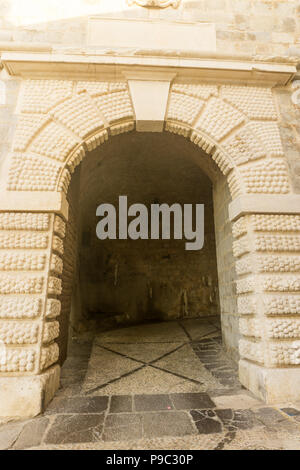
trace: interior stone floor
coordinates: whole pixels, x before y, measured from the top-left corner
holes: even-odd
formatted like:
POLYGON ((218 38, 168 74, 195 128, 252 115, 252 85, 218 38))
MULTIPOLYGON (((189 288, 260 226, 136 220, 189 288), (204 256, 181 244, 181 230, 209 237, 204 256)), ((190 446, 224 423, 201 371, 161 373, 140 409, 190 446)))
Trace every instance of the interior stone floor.
POLYGON ((237 368, 222 348, 219 322, 217 318, 210 317, 163 323, 156 323, 120 329, 75 339, 70 348, 69 356, 62 370, 61 387, 56 397, 42 416, 23 422, 3 423, 0 427, 0 449, 216 449, 300 449, 300 403, 289 403, 267 406, 242 387, 237 379, 237 368))

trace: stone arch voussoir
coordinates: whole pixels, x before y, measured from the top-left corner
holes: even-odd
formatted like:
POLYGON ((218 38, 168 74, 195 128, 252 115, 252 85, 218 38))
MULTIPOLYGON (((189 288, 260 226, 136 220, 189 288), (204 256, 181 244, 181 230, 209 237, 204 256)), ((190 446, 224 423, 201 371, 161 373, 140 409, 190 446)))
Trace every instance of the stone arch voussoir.
MULTIPOLYGON (((87 153, 103 143, 112 136, 134 130, 135 126, 135 115, 127 82, 77 82, 46 80, 27 80, 24 84, 21 112, 13 146, 13 152, 9 175, 8 190, 17 191, 66 191, 73 171, 87 153)), ((210 154, 222 172, 227 177, 232 199, 244 194, 285 194, 291 191, 287 167, 284 157, 277 121, 277 115, 272 93, 269 87, 238 86, 207 84, 195 84, 175 83, 171 88, 165 122, 165 130, 186 137, 210 154)))

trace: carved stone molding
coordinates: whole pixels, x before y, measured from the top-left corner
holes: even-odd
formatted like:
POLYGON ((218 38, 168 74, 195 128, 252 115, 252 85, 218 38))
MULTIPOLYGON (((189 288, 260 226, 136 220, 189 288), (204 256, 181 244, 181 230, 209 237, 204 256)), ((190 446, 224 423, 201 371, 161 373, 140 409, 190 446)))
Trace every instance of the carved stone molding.
POLYGON ((127 1, 130 6, 134 4, 136 4, 143 7, 158 8, 166 8, 170 6, 174 7, 172 8, 177 8, 181 2, 181 0, 127 0, 127 1))

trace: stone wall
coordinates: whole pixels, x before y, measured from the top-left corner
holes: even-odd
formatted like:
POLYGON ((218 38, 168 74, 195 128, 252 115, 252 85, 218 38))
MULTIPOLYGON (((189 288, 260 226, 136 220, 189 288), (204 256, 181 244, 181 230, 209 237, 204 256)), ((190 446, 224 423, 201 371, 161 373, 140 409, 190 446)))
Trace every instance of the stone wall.
POLYGON ((2 0, 0 4, 0 20, 2 24, 0 40, 7 40, 56 44, 75 47, 87 45, 87 19, 89 15, 99 15, 104 17, 150 19, 157 20, 204 22, 216 24, 217 46, 218 52, 235 53, 245 53, 253 55, 285 55, 291 47, 299 44, 300 22, 299 0, 182 0, 178 9, 171 8, 163 9, 148 9, 136 5, 128 6, 125 0, 96 0, 92 2, 88 0, 79 0, 71 9, 69 0, 63 0, 57 3, 50 0, 44 0, 37 6, 36 2, 27 0, 26 4, 20 0, 2 0))
POLYGON ((274 94, 277 102, 279 113, 279 125, 285 156, 287 160, 289 168, 289 172, 294 192, 300 194, 300 101, 299 97, 300 82, 296 89, 291 86, 283 88, 278 88, 274 89, 274 94), (293 103, 292 98, 294 94, 295 99, 298 98, 298 106, 293 103))
POLYGON ((4 69, 0 73, 0 175, 3 170, 4 162, 11 149, 13 137, 17 123, 17 119, 16 110, 21 80, 10 78, 4 69))
MULTIPOLYGON (((299 106, 292 103, 293 87, 288 83, 294 78, 296 61, 275 58, 279 55, 299 54, 299 6, 297 2, 269 1, 183 1, 178 9, 145 9, 141 7, 127 7, 123 1, 109 2, 94 2, 78 2, 72 11, 73 19, 66 13, 64 0, 56 3, 40 2, 35 11, 29 10, 29 2, 15 1, 0 4, 7 17, 2 20, 1 50, 16 52, 4 55, 3 62, 13 77, 23 77, 21 91, 18 95, 18 79, 8 79, 6 72, 1 72, 1 87, 11 88, 7 103, 1 105, 3 133, 0 183, 1 205, 0 331, 2 335, 0 405, 11 395, 9 410, 26 417, 42 410, 41 396, 51 398, 58 385, 59 329, 61 325, 61 360, 64 356, 72 290, 72 266, 68 264, 75 251, 75 235, 65 238, 68 215, 66 197, 74 171, 82 160, 100 147, 104 153, 110 148, 107 140, 120 138, 121 134, 143 129, 181 135, 189 141, 189 154, 196 161, 211 161, 207 173, 214 185, 214 194, 221 310, 225 343, 232 356, 237 357, 237 344, 239 340, 240 377, 243 384, 268 402, 291 400, 300 395, 299 295, 299 106), (92 48, 88 38, 89 14, 99 14, 106 16, 150 19, 164 31, 169 19, 213 23, 216 28, 216 49, 203 51, 174 51, 172 42, 155 50, 128 49, 124 51, 120 26, 120 45, 92 48), (15 385, 15 377, 21 377, 20 384, 36 384, 36 391, 26 403, 36 403, 34 409, 20 410, 19 401, 24 389, 15 385), (128 73, 123 68, 134 61, 139 64, 128 73), (150 76, 145 73, 145 64, 151 64, 154 73, 150 76), (230 199, 229 215, 232 222, 233 240, 227 211, 230 199), (15 114, 18 114, 18 127, 14 130, 15 114), (103 55, 111 65, 103 66, 103 55), (241 318, 237 326, 237 311, 241 318)), ((201 279, 201 287, 209 287, 202 280, 212 268, 209 262, 212 250, 203 253, 203 264, 178 257, 171 270, 155 271, 155 276, 182 278, 180 296, 176 290, 177 280, 169 295, 161 295, 159 299, 176 300, 182 315, 189 313, 191 296, 184 281, 192 273, 193 281, 201 279)), ((98 287, 108 280, 117 288, 120 277, 119 262, 112 257, 112 265, 108 264, 107 279, 97 278, 98 287)), ((83 205, 82 227, 88 227, 83 218, 96 210, 88 198, 83 205)), ((76 225, 71 197, 70 221, 72 231, 76 225)), ((79 192, 89 194, 90 181, 86 180, 79 192)), ((147 285, 147 296, 154 299, 155 289, 147 285)), ((166 173, 161 186, 172 181, 171 173, 166 173)), ((170 246, 161 245, 158 258, 162 255, 162 247, 175 256, 170 246)), ((148 271, 150 267, 141 256, 135 256, 148 271)), ((83 233, 82 246, 88 246, 88 233, 83 233)), ((102 173, 95 168, 89 171, 95 178, 102 173)), ((211 193, 206 192, 204 198, 208 207, 211 193)), ((81 284, 80 269, 75 280, 81 284)), ((91 199, 97 198, 96 184, 91 199)), ((198 194, 209 186, 205 182, 198 194)), ((207 217, 212 225, 212 210, 207 217)), ((124 188, 120 183, 116 195, 124 188)), ((106 262, 100 262, 101 272, 106 262)))

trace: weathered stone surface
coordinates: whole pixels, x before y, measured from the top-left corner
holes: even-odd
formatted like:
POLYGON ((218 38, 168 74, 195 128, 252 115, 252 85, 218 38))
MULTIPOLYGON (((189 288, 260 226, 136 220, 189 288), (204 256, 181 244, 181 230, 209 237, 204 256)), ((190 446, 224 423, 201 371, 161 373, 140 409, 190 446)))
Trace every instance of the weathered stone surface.
MULTIPOLYGON (((107 326, 158 320, 166 320, 221 313, 223 342, 234 361, 240 360, 240 381, 267 403, 298 397, 300 386, 299 297, 299 144, 300 92, 296 68, 299 57, 298 2, 259 2, 227 0, 180 2, 176 0, 153 2, 137 0, 134 8, 120 0, 103 2, 78 1, 72 11, 63 5, 58 15, 47 0, 37 10, 32 0, 18 6, 17 18, 12 0, 0 6, 1 39, 0 106, 0 416, 26 417, 38 414, 52 398, 58 387, 59 368, 54 365, 65 360, 69 331, 94 330, 98 313, 107 326), (156 199, 188 201, 202 199, 206 207, 206 231, 203 251, 195 257, 184 255, 163 240, 156 251, 141 243, 136 249, 103 247, 94 250, 95 199, 113 198, 119 188, 150 203, 156 199), (135 130, 161 132, 136 137, 135 130), (81 292, 73 295, 73 286, 80 281, 81 292), (122 155, 121 161, 114 167, 114 156, 122 155), (178 155, 192 159, 183 164, 178 155), (86 231, 78 234, 81 220, 86 231), (81 175, 75 171, 82 160, 81 175), (77 251, 84 253, 77 264, 77 251), (77 239, 83 239, 80 251, 77 239), (151 74, 144 71, 151 64, 151 74)), ((204 350, 201 345, 182 345, 183 351, 165 349, 161 356, 149 346, 147 356, 137 355, 133 347, 107 346, 121 338, 136 345, 139 327, 128 333, 103 335, 99 352, 107 359, 101 370, 89 369, 85 386, 89 393, 122 393, 123 385, 134 387, 127 392, 143 392, 150 376, 152 380, 148 392, 158 392, 161 380, 167 389, 193 391, 205 386, 200 376, 229 390, 238 389, 233 367, 219 359, 220 350, 204 350), (204 362, 201 370, 195 366, 199 357, 204 362), (140 388, 129 380, 132 373, 140 388), (115 361, 115 371, 110 368, 110 360, 115 361), (179 366, 177 360, 180 354, 184 359, 179 366)), ((173 343, 182 342, 189 332, 188 320, 168 331, 173 343)), ((62 386, 79 391, 85 368, 77 376, 64 377, 62 386)), ((155 325, 146 343, 158 342, 165 332, 155 325)), ((202 326, 192 339, 198 342, 198 333, 214 334, 213 329, 202 326)), ((108 407, 84 402, 83 409, 108 407)), ((69 412, 75 413, 75 398, 69 412)))
POLYGON ((107 408, 108 404, 108 398, 103 396, 98 397, 75 397, 71 398, 55 399, 47 409, 47 414, 51 414, 68 413, 72 414, 81 413, 100 413, 104 412, 107 408))
POLYGON ((168 410, 173 409, 172 403, 169 397, 165 395, 136 395, 134 398, 134 403, 136 411, 151 411, 168 410))
POLYGON ((5 426, 1 426, 0 431, 0 450, 6 450, 12 447, 17 440, 22 431, 24 424, 22 423, 19 423, 15 424, 10 424, 5 426))
POLYGON ((124 395, 125 396, 119 395, 121 396, 114 396, 111 398, 110 405, 109 413, 117 413, 128 412, 132 412, 132 398, 133 397, 124 395))
POLYGON ((42 412, 52 399, 59 387, 59 382, 60 370, 59 366, 56 366, 43 374, 37 376, 17 377, 0 377, 0 416, 17 418, 34 417, 42 412))
POLYGON ((56 418, 45 438, 45 443, 50 444, 61 444, 82 442, 80 443, 89 442, 97 442, 101 437, 103 428, 104 414, 94 414, 90 415, 84 414, 78 414, 76 415, 61 415, 56 418))
POLYGON ((203 409, 214 408, 215 404, 210 398, 207 394, 195 393, 188 394, 171 394, 171 398, 174 405, 177 410, 192 409, 203 409))
POLYGON ((180 436, 189 435, 194 433, 194 429, 188 415, 184 412, 155 412, 153 413, 145 414, 143 419, 144 435, 149 438, 156 436, 180 436))
POLYGON ((23 427, 22 431, 13 446, 13 450, 20 450, 32 447, 39 446, 42 441, 47 428, 49 424, 49 420, 46 418, 37 418, 37 419, 28 423, 23 427))

